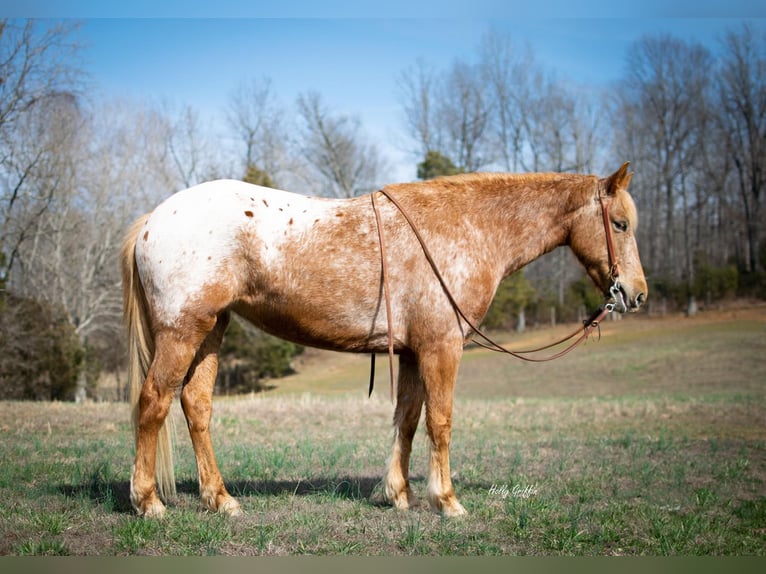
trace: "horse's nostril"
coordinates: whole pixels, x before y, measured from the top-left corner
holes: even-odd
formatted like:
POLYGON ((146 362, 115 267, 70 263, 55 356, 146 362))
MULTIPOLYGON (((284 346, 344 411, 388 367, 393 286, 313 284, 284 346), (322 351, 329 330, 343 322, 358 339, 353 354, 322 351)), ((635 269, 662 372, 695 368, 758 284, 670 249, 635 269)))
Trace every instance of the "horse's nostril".
POLYGON ((636 307, 640 307, 644 303, 646 299, 645 294, 641 291, 636 297, 635 301, 636 307))

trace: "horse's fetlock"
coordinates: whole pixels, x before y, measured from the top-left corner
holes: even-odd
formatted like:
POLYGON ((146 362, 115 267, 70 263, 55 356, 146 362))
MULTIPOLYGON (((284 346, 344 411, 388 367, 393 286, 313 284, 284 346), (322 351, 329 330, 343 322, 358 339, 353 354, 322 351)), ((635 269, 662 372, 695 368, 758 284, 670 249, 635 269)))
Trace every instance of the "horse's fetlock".
POLYGON ((448 496, 435 496, 429 497, 429 501, 432 511, 447 518, 454 517, 463 516, 467 514, 466 510, 453 494, 448 496))

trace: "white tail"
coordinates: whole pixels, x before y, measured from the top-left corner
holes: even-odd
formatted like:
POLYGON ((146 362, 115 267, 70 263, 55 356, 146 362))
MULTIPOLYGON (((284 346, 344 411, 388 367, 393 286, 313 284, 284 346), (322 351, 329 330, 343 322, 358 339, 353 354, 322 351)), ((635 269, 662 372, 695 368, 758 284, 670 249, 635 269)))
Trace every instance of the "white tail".
MULTIPOLYGON (((138 421, 138 404, 142 387, 152 362, 155 350, 154 337, 150 328, 147 303, 143 287, 140 281, 135 259, 135 248, 138 235, 148 216, 141 217, 132 227, 125 238, 121 257, 123 280, 124 312, 128 335, 128 375, 130 390, 130 399, 134 432, 137 437, 138 421)), ((172 419, 168 415, 159 433, 155 471, 155 476, 160 496, 165 500, 176 493, 172 451, 173 437, 172 419)))

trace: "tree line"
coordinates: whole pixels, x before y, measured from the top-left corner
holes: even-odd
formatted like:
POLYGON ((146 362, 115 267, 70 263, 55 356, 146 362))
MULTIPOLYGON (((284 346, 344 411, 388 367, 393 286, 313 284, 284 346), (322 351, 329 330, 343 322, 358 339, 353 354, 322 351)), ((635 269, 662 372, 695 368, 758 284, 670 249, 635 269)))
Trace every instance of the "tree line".
MULTIPOLYGON (((79 65, 78 24, 2 19, 0 27, 0 386, 6 398, 69 399, 75 394, 103 397, 97 383, 109 374, 119 390, 124 359, 120 283, 116 256, 126 225, 173 192, 208 179, 227 177, 324 196, 347 197, 366 193, 387 182, 391 166, 358 118, 333 109, 318 92, 303 92, 288 106, 268 78, 246 78, 228 94, 223 135, 190 106, 143 104, 116 99, 93 101, 86 71, 79 65)), ((627 51, 622 79, 604 89, 578 85, 541 66, 531 49, 518 46, 507 34, 489 30, 470 59, 458 59, 443 70, 417 59, 396 78, 401 111, 400 124, 419 179, 477 170, 605 172, 630 159, 636 172, 630 187, 640 211, 639 244, 654 300, 679 305, 737 295, 766 296, 762 197, 766 159, 766 37, 763 30, 747 25, 729 30, 715 47, 665 34, 643 37, 627 51)), ((558 250, 505 281, 487 318, 488 326, 507 327, 520 321, 547 323, 551 306, 567 321, 598 300, 565 250, 558 250)), ((287 347, 234 321, 228 347, 241 355, 223 363, 222 392, 259 389, 264 378, 285 373, 299 348, 287 347)))

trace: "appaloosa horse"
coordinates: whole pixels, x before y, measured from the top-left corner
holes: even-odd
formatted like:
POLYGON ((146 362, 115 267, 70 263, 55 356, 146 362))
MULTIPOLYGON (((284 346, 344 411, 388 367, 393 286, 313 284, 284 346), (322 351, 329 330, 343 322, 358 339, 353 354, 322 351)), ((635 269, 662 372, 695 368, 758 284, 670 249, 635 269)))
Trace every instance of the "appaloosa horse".
POLYGON ((384 483, 387 499, 400 510, 414 504, 408 478, 411 443, 425 402, 430 451, 428 498, 433 508, 449 516, 466 513, 454 494, 450 476, 449 449, 454 386, 463 347, 487 311, 501 279, 555 247, 568 244, 596 284, 623 312, 636 310, 645 300, 647 288, 635 240, 636 209, 626 190, 631 176, 624 165, 610 177, 567 174, 471 174, 385 187, 371 202, 371 195, 340 200, 309 197, 234 181, 213 181, 176 193, 134 224, 123 246, 122 263, 136 434, 136 457, 131 482, 131 502, 140 516, 160 516, 166 511, 156 489, 157 482, 164 499, 176 490, 164 424, 174 395, 179 388, 197 462, 202 503, 210 510, 239 514, 239 504, 226 490, 215 459, 209 429, 219 347, 231 312, 237 313, 265 331, 299 344, 334 350, 369 353, 386 352, 390 335, 399 364, 394 422, 396 433, 384 483), (380 238, 385 237, 388 300, 384 300, 380 238), (417 229, 433 260, 432 266, 413 230, 417 229), (619 284, 615 280, 615 265, 619 262, 619 284), (379 227, 373 203, 378 205, 379 227), (385 309, 390 304, 390 325, 385 309))

